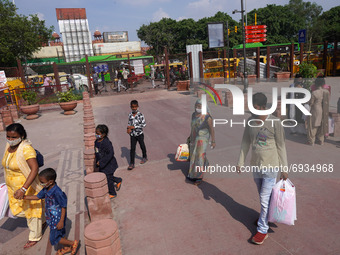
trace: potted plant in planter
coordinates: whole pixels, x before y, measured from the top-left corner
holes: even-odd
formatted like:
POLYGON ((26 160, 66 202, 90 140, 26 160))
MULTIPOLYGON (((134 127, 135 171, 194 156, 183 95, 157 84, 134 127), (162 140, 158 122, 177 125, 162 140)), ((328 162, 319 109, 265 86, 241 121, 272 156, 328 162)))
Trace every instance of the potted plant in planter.
POLYGON ((185 73, 181 73, 179 77, 179 79, 176 83, 177 89, 177 91, 185 91, 189 90, 190 81, 188 76, 186 71, 185 73))
POLYGON ((281 70, 278 72, 274 72, 274 79, 275 77, 277 82, 284 81, 288 81, 290 78, 291 73, 287 71, 283 71, 286 70, 288 70, 288 63, 281 63, 280 66, 281 70))
POLYGON ((31 90, 26 90, 21 94, 21 98, 25 101, 24 105, 21 106, 20 109, 23 114, 27 114, 26 119, 28 120, 32 120, 37 118, 40 116, 36 113, 38 112, 40 108, 39 104, 37 104, 37 94, 35 91, 31 90))
POLYGON ((304 85, 306 89, 309 89, 313 82, 313 79, 316 78, 316 77, 318 73, 317 67, 311 63, 305 62, 304 62, 299 65, 299 74, 301 74, 304 79, 304 85))
POLYGON ((73 89, 71 89, 65 92, 60 92, 56 93, 57 99, 58 97, 59 104, 62 110, 64 110, 64 115, 72 115, 76 113, 77 112, 73 110, 75 109, 77 105, 76 96, 73 92, 73 89))

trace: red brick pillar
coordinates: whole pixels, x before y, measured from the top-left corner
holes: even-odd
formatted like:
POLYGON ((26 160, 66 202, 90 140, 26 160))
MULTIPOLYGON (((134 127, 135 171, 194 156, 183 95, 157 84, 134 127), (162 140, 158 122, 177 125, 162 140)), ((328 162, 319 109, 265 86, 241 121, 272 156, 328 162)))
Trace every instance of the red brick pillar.
POLYGON ((101 219, 112 219, 112 211, 110 199, 108 192, 108 188, 106 176, 104 173, 97 172, 91 173, 85 176, 84 179, 85 193, 87 198, 88 208, 90 216, 91 222, 97 221, 101 219))
POLYGON ((118 227, 116 223, 113 219, 102 219, 95 222, 91 222, 90 224, 85 227, 84 236, 85 247, 87 255, 121 255, 122 253, 118 227))

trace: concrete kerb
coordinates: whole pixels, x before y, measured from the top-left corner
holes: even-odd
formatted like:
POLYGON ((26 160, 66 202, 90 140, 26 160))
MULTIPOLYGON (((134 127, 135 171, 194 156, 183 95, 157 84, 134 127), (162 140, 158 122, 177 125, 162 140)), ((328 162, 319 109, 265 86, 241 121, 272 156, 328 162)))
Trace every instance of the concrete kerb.
POLYGON ((84 141, 85 145, 84 156, 84 160, 86 175, 84 178, 85 191, 88 209, 91 219, 91 223, 86 226, 84 232, 85 248, 88 255, 122 254, 121 245, 117 223, 113 220, 111 204, 108 192, 107 181, 104 173, 94 173, 95 163, 95 154, 93 148, 95 140, 95 125, 93 111, 89 95, 87 92, 83 92, 84 130, 84 141), (106 227, 112 224, 112 227, 106 227))

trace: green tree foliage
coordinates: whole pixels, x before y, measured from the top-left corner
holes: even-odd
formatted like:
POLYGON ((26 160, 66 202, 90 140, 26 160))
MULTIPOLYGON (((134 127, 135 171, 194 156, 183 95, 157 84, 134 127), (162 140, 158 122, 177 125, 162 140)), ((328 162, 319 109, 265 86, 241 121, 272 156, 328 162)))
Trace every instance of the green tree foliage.
MULTIPOLYGON (((307 29, 307 34, 309 41, 319 43, 325 40, 332 41, 339 40, 340 34, 340 6, 335 7, 321 15, 322 11, 322 7, 313 2, 305 2, 302 0, 290 0, 288 4, 282 6, 273 4, 267 5, 266 7, 252 10, 248 14, 248 25, 255 24, 255 12, 257 15, 257 25, 267 25, 267 40, 264 44, 290 43, 298 41, 298 31, 301 29, 307 29)), ((152 47, 150 54, 158 55, 162 55, 165 47, 173 54, 185 52, 185 46, 189 44, 202 44, 204 51, 208 50, 208 37, 207 24, 210 22, 228 22, 231 29, 230 40, 230 46, 232 47, 242 43, 242 31, 240 22, 235 21, 226 13, 222 12, 218 12, 212 17, 207 17, 196 21, 192 19, 186 19, 179 21, 164 18, 160 21, 144 25, 137 30, 138 37, 147 44, 152 47), (234 33, 234 26, 238 26, 238 32, 234 33)), ((225 38, 227 35, 225 31, 225 38)))
MULTIPOLYGON (((164 46, 172 54, 185 52, 186 45, 193 44, 202 44, 204 50, 208 50, 208 37, 207 24, 210 22, 224 22, 228 21, 230 27, 238 26, 240 25, 224 12, 218 12, 213 17, 205 18, 195 21, 192 19, 185 19, 178 21, 168 18, 164 18, 158 22, 153 22, 148 25, 142 25, 137 31, 138 37, 151 47, 152 45, 152 50, 148 53, 155 55, 162 55, 164 51, 164 46)), ((231 32, 230 39, 230 43, 231 47, 239 43, 241 36, 240 32, 237 34, 231 32)), ((225 37, 227 34, 227 29, 225 32, 225 37)))
POLYGON ((257 13, 257 23, 267 25, 267 40, 266 44, 281 43, 290 43, 298 41, 298 31, 301 29, 308 29, 310 38, 316 37, 316 33, 311 29, 317 23, 317 19, 322 11, 322 7, 314 3, 308 2, 304 2, 301 0, 290 0, 289 4, 283 6, 273 5, 267 5, 266 7, 252 10, 248 15, 248 20, 251 24, 255 22, 254 17, 257 13))
POLYGON ((326 41, 332 42, 335 41, 340 41, 340 6, 337 6, 325 12, 318 18, 317 25, 313 27, 316 35, 317 34, 319 35, 319 37, 316 37, 320 40, 317 42, 326 41))
POLYGON ((17 7, 7 0, 0 0, 0 66, 15 66, 17 58, 24 60, 29 57, 37 50, 41 47, 43 42, 47 42, 51 37, 53 27, 49 28, 45 27, 45 21, 40 20, 36 15, 31 15, 27 16, 16 14, 17 7))

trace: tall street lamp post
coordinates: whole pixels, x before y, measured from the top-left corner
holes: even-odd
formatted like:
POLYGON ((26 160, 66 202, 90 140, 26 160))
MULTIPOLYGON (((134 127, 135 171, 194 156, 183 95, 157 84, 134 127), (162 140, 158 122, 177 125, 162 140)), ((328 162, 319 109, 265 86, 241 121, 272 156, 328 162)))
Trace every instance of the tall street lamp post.
POLYGON ((245 33, 244 18, 244 14, 245 12, 243 4, 243 0, 241 0, 241 11, 234 10, 232 13, 234 14, 237 13, 241 13, 242 24, 242 28, 243 44, 243 48, 244 66, 244 88, 243 92, 246 93, 247 93, 248 85, 248 77, 246 69, 246 47, 245 42, 246 44, 245 33))

